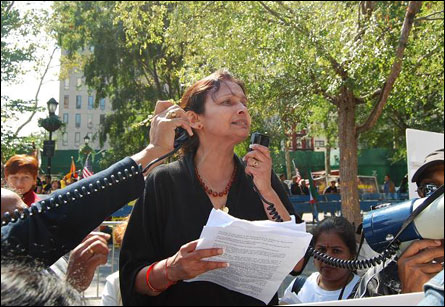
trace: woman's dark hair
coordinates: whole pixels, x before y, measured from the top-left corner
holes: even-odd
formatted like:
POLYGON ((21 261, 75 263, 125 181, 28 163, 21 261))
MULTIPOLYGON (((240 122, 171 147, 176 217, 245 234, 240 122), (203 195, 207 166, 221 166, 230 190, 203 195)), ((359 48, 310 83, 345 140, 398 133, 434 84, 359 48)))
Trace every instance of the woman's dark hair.
MULTIPOLYGON (((181 99, 180 106, 182 108, 186 111, 192 111, 198 114, 203 114, 205 111, 205 101, 209 93, 213 99, 217 91, 220 89, 221 83, 226 82, 233 82, 239 85, 246 96, 246 90, 243 82, 233 77, 231 73, 226 70, 218 70, 212 74, 198 81, 188 88, 181 99)), ((199 139, 196 133, 182 146, 182 153, 184 154, 196 151, 199 145, 199 139)))
POLYGON ((6 262, 2 256, 1 273, 1 305, 4 306, 67 306, 86 305, 83 300, 81 294, 66 282, 47 272, 45 272, 43 268, 32 265, 20 263, 11 260, 6 262))
POLYGON ((357 253, 357 247, 355 237, 355 233, 353 225, 346 219, 342 217, 330 217, 325 219, 314 229, 313 233, 313 237, 311 242, 311 246, 314 247, 320 235, 327 232, 333 232, 337 234, 342 240, 348 248, 352 256, 355 257, 357 253))

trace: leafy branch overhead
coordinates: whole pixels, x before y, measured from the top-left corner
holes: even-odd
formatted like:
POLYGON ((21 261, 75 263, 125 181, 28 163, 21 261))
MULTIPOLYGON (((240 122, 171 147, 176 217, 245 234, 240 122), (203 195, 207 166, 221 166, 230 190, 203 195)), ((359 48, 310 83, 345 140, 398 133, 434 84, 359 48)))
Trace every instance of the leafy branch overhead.
MULTIPOLYGON (((437 19, 443 11, 444 2, 322 1, 255 1, 251 2, 211 1, 152 2, 148 1, 100 2, 55 2, 53 30, 59 35, 61 45, 73 59, 80 49, 93 51, 84 57, 83 69, 87 85, 98 91, 98 95, 111 98, 115 112, 107 117, 101 136, 108 136, 112 147, 109 163, 144 147, 148 142, 148 132, 143 125, 134 125, 145 120, 152 111, 157 99, 171 99, 178 101, 187 86, 218 69, 227 68, 246 83, 254 130, 268 131, 273 137, 272 150, 281 150, 281 141, 286 139, 292 129, 312 128, 311 135, 329 129, 329 143, 339 142, 343 190, 354 190, 358 143, 393 149, 394 157, 403 157, 405 148, 404 129, 408 127, 443 132, 443 19, 437 19)), ((346 195, 354 202, 358 195, 346 195)))

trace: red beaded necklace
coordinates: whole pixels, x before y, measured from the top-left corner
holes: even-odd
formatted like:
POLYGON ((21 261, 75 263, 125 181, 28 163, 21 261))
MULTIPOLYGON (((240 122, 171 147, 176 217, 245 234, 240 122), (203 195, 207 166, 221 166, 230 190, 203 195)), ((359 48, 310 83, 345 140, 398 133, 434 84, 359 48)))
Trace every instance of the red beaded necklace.
POLYGON ((206 193, 213 196, 214 197, 222 197, 228 194, 235 177, 237 169, 237 166, 235 165, 233 172, 229 181, 224 191, 222 192, 218 192, 214 191, 206 185, 199 174, 197 169, 195 165, 195 172, 199 182, 204 189, 206 193))

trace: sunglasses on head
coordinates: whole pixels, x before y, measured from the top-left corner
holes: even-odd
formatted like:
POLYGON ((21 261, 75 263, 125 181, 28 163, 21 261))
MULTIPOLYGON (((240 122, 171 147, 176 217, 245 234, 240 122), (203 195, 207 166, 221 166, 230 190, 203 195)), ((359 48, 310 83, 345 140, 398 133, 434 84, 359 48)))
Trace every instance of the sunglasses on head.
POLYGON ((419 186, 417 190, 419 196, 423 197, 427 197, 434 193, 439 187, 437 185, 430 183, 426 184, 424 184, 419 186))

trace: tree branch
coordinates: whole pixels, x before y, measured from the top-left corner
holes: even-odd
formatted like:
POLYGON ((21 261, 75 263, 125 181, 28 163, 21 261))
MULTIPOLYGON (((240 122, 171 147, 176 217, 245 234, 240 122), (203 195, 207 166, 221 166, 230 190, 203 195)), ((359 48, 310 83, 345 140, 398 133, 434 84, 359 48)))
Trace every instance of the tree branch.
POLYGON ((58 48, 59 47, 55 47, 52 52, 44 72, 40 80, 40 81, 35 97, 34 107, 35 109, 27 120, 20 126, 17 129, 12 138, 16 138, 21 130, 30 122, 35 115, 37 111, 38 103, 38 96, 45 77, 49 69, 49 67, 51 63, 55 52, 58 48))
POLYGON ((326 92, 326 90, 321 87, 317 81, 313 72, 310 72, 310 76, 313 84, 314 85, 313 90, 315 94, 319 94, 323 96, 328 101, 336 106, 338 106, 338 104, 336 100, 326 92))
POLYGON ((422 5, 422 1, 410 1, 407 10, 402 28, 398 46, 396 52, 396 56, 389 75, 387 78, 378 101, 375 105, 371 113, 364 124, 357 127, 357 135, 372 128, 376 123, 381 114, 396 80, 401 72, 404 52, 406 47, 411 29, 414 22, 414 17, 419 11, 422 5))
POLYGON ((439 11, 434 13, 433 13, 429 15, 421 17, 414 19, 414 22, 417 22, 423 20, 443 20, 443 18, 429 18, 429 17, 439 14, 444 13, 444 11, 439 11))
MULTIPOLYGON (((311 44, 327 59, 336 73, 336 74, 340 76, 343 81, 346 81, 348 78, 348 74, 344 69, 325 48, 323 45, 316 41, 313 41, 309 39, 307 41, 311 44)), ((304 34, 308 39, 310 37, 310 32, 307 28, 302 25, 293 25, 283 18, 280 14, 269 7, 261 1, 259 1, 260 5, 269 13, 276 17, 285 25, 290 27, 294 26, 297 30, 304 34)))
POLYGON ((264 3, 263 1, 259 1, 260 5, 267 11, 272 15, 279 19, 280 20, 287 26, 291 26, 291 24, 287 21, 277 12, 273 10, 265 4, 264 3))

